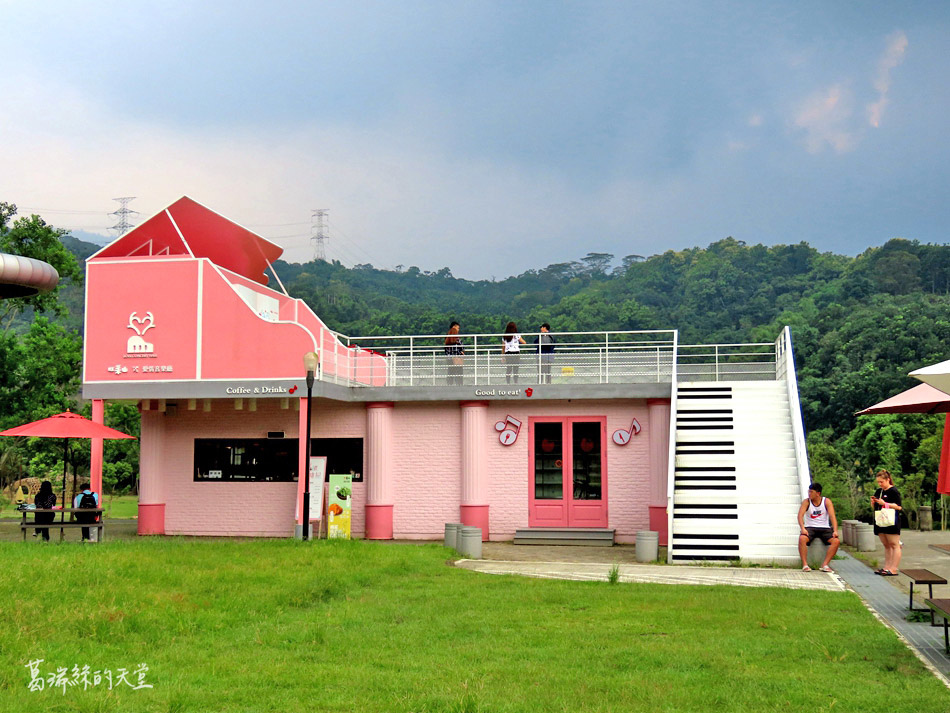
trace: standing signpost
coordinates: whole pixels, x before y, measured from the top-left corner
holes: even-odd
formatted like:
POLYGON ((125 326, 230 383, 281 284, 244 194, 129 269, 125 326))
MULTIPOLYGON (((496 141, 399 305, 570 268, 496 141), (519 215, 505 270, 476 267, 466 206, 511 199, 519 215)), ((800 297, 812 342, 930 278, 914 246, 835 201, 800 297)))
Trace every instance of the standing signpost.
POLYGON ((296 512, 301 514, 301 525, 303 525, 303 512, 309 520, 308 524, 315 522, 322 522, 323 504, 323 486, 325 481, 327 465, 327 456, 310 456, 309 477, 305 483, 301 482, 298 487, 296 512))
POLYGON ((328 539, 338 538, 350 539, 351 533, 352 474, 330 474, 329 479, 328 504, 327 508, 328 514, 328 524, 327 535, 328 539))

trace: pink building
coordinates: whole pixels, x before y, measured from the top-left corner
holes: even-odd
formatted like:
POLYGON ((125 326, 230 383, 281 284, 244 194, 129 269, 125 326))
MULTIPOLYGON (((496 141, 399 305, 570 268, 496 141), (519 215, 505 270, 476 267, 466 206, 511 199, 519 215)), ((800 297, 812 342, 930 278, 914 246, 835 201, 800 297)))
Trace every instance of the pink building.
MULTIPOLYGON (((321 357, 312 401, 312 454, 327 457, 328 473, 353 473, 353 534, 364 538, 440 539, 446 522, 481 526, 485 540, 529 538, 546 528, 585 534, 605 532, 618 542, 632 542, 640 530, 656 530, 674 559, 781 559, 795 554, 795 513, 808 480, 788 331, 772 344, 680 346, 675 331, 557 334, 554 354, 540 354, 529 331, 516 366, 502 354, 501 335, 460 335, 465 352, 461 360, 446 355, 442 335, 354 339, 335 334, 306 306, 264 275, 282 249, 185 197, 89 258, 87 272, 84 396, 93 400, 93 417, 101 421, 104 400, 136 400, 142 413, 139 533, 154 534, 291 536, 301 516, 297 506, 305 457, 306 387, 302 355, 314 351, 321 357), (790 512, 789 549, 761 549, 742 533, 758 526, 743 495, 752 485, 770 523, 790 512), (779 422, 773 447, 758 430, 779 422), (764 474, 758 449, 775 447, 764 474)), ((93 482, 101 477, 101 443, 93 452, 93 482)))

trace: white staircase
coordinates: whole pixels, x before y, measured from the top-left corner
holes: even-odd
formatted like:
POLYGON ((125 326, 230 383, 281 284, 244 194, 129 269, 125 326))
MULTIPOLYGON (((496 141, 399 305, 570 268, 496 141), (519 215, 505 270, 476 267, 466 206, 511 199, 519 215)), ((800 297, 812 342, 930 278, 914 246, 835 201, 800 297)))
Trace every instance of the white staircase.
POLYGON ((787 385, 784 380, 760 381, 679 382, 677 389, 672 527, 670 542, 670 561, 677 563, 706 560, 788 563, 797 563, 797 512, 802 501, 787 385))

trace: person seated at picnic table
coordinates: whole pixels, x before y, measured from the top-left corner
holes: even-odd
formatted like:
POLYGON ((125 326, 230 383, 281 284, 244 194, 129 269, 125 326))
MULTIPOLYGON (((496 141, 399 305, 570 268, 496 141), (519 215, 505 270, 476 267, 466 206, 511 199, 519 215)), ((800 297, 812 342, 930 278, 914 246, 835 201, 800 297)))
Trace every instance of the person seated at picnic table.
MULTIPOLYGON (((34 499, 34 503, 38 509, 51 509, 56 506, 57 500, 52 488, 50 481, 46 480, 41 483, 40 489, 34 499)), ((44 523, 48 524, 53 522, 55 518, 55 513, 44 513, 38 512, 34 514, 35 524, 44 523)), ((34 538, 41 534, 44 541, 50 541, 49 527, 36 527, 33 536, 34 538)))
POLYGON ((836 516, 831 500, 822 496, 822 485, 818 483, 809 484, 808 496, 802 503, 798 513, 798 521, 801 531, 799 538, 799 552, 801 559, 803 571, 812 571, 807 562, 808 547, 815 538, 821 539, 827 546, 826 556, 820 569, 824 572, 831 572, 830 563, 840 545, 836 516))
MULTIPOLYGON (((75 508, 99 508, 99 498, 97 493, 91 491, 89 482, 81 484, 81 492, 75 496, 73 506, 75 508)), ((81 523, 95 523, 98 519, 98 513, 76 513, 76 520, 81 523)), ((90 540, 90 527, 81 527, 82 540, 86 541, 90 540)))

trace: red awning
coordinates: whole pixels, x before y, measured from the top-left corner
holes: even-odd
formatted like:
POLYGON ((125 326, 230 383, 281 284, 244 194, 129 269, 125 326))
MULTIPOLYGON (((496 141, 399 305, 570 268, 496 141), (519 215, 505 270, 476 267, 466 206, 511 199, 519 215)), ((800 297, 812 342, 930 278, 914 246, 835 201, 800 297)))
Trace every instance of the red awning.
POLYGON ((53 438, 73 438, 134 439, 135 437, 90 420, 81 415, 67 411, 50 417, 5 430, 0 432, 0 436, 19 436, 53 438))
POLYGON ((950 395, 927 384, 920 384, 914 387, 867 408, 857 412, 857 415, 867 415, 881 413, 927 413, 932 414, 950 412, 950 395))
POLYGON ((929 414, 946 413, 938 475, 937 492, 950 495, 950 395, 924 383, 856 413, 856 415, 866 415, 888 413, 925 413, 929 414))

